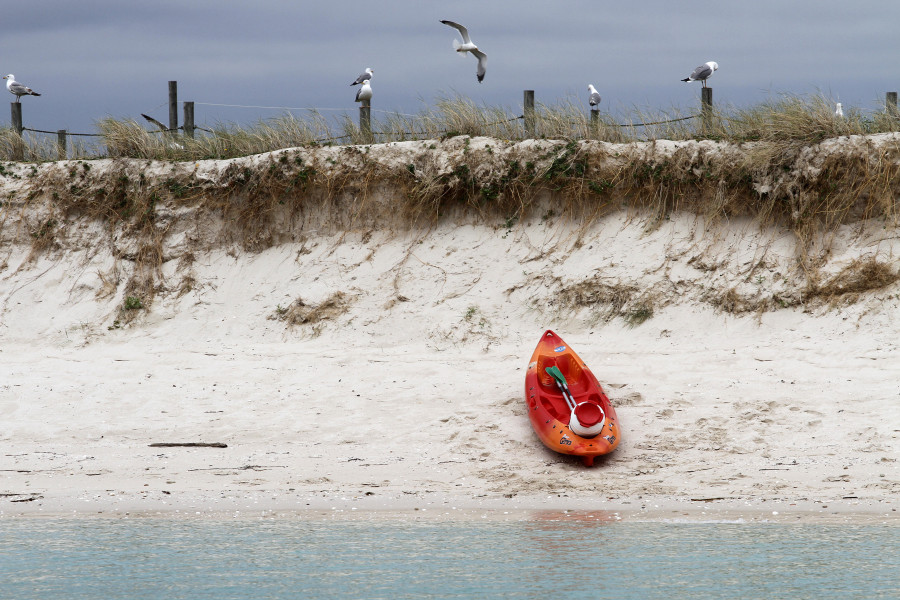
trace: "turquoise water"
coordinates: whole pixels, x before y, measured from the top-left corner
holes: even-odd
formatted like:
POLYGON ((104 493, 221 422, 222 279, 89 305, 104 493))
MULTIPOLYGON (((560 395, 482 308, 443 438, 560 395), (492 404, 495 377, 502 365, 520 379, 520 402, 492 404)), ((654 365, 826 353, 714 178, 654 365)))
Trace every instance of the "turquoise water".
POLYGON ((677 598, 900 598, 899 527, 873 525, 610 522, 585 519, 539 519, 510 522, 371 520, 178 520, 30 519, 0 519, 0 598, 92 598, 239 599, 276 598, 528 598, 553 599, 598 598, 634 599, 677 598))

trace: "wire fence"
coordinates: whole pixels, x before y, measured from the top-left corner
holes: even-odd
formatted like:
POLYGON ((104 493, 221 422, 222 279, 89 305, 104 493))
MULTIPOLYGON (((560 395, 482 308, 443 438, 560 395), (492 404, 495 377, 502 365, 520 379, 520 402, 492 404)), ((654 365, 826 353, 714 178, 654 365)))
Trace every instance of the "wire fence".
POLYGON ((35 129, 24 127, 23 126, 22 130, 31 132, 48 134, 57 135, 64 132, 64 135, 69 136, 97 137, 103 137, 103 134, 95 133, 76 133, 70 132, 63 130, 51 131, 35 129))
MULTIPOLYGON (((425 131, 407 130, 376 130, 366 129, 361 120, 359 132, 316 138, 307 142, 313 144, 327 144, 360 137, 370 137, 370 143, 374 141, 374 136, 379 136, 383 138, 412 137, 419 139, 437 136, 452 135, 454 131, 447 129, 437 129, 425 131)), ((110 136, 104 133, 86 133, 63 130, 52 131, 21 126, 20 133, 27 131, 33 133, 58 136, 58 159, 67 159, 68 152, 65 142, 66 137, 81 137, 105 140, 110 136)), ((196 103, 201 105, 252 109, 301 110, 313 112, 328 111, 339 111, 348 112, 354 109, 249 105, 217 103, 196 103)), ((146 129, 146 133, 157 134, 192 134, 195 129, 213 136, 219 135, 221 132, 191 123, 173 128, 146 129)), ((690 115, 685 117, 680 117, 656 121, 632 123, 603 123, 607 126, 623 128, 630 127, 635 128, 660 125, 685 121, 697 118, 702 115, 690 115)), ((528 129, 528 116, 523 113, 514 117, 477 124, 478 128, 488 128, 524 120, 528 129)), ((381 113, 415 119, 427 119, 428 115, 403 113, 394 111, 370 109, 381 113)), ((593 121, 596 111, 590 111, 592 119, 579 122, 572 121, 570 125, 577 126, 596 125, 593 121)), ((540 114, 535 114, 532 119, 540 120, 540 114)), ((162 124, 144 115, 149 121, 162 124)), ((24 156, 20 156, 16 160, 24 160, 24 156)))
MULTIPOLYGON (((149 121, 157 125, 158 129, 146 129, 147 133, 173 135, 180 133, 192 139, 198 130, 215 137, 228 132, 224 129, 217 130, 194 124, 194 105, 263 110, 306 111, 314 113, 331 112, 352 112, 353 108, 271 106, 205 102, 184 102, 184 124, 178 127, 177 92, 177 82, 169 81, 169 127, 147 115, 142 115, 149 121)), ((338 135, 330 135, 313 139, 303 143, 323 144, 347 140, 362 139, 366 143, 374 143, 376 135, 388 140, 399 137, 411 137, 416 138, 452 135, 457 132, 449 129, 430 129, 417 131, 415 127, 408 129, 390 129, 379 131, 372 129, 370 114, 374 112, 412 119, 419 119, 421 124, 427 123, 431 118, 428 114, 412 114, 380 109, 373 109, 366 101, 359 108, 359 125, 357 130, 338 135)), ((598 111, 591 110, 589 119, 568 122, 569 126, 597 128, 643 128, 701 119, 705 130, 712 122, 712 118, 740 124, 743 120, 712 113, 712 88, 703 88, 701 98, 701 113, 650 121, 617 123, 607 117, 601 118, 598 111)), ((54 131, 25 127, 22 121, 22 103, 12 103, 12 128, 21 136, 26 131, 37 134, 57 135, 58 158, 67 158, 66 139, 70 137, 95 138, 109 143, 109 133, 86 133, 63 130, 54 131)), ((468 125, 483 129, 524 120, 524 137, 537 137, 537 125, 544 116, 535 108, 533 91, 525 90, 524 113, 510 118, 480 124, 477 118, 462 129, 471 129, 468 125)), ((897 92, 887 92, 885 108, 893 114, 897 115, 897 92)), ((12 157, 16 160, 24 160, 24 143, 20 143, 14 150, 19 156, 12 157)), ((555 124, 564 123, 556 118, 555 124)), ((401 125, 418 123, 403 123, 401 118, 401 125)), ((166 104, 162 103, 154 111, 166 104)))
MULTIPOLYGON (((53 131, 22 127, 21 130, 41 134, 104 138, 106 134, 98 133, 81 133, 64 130, 53 131)), ((611 124, 616 127, 643 127, 684 121, 700 117, 702 115, 692 115, 688 116, 651 122, 611 124)), ((317 111, 322 110, 337 110, 348 111, 353 109, 308 108, 256 106, 225 104, 201 103, 205 105, 247 108, 299 110, 317 111)), ((372 131, 371 133, 377 135, 420 135, 447 134, 449 131, 399 131, 372 131)), ((525 115, 520 115, 509 119, 480 124, 484 128, 526 119, 525 115)), ((184 132, 185 126, 173 128, 146 130, 154 134, 184 132)), ((344 135, 318 139, 312 141, 318 143, 353 137, 351 133, 344 135)), ((406 116, 419 119, 423 116, 383 110, 377 110, 380 112, 393 115, 406 116)), ((203 131, 215 135, 216 131, 194 124, 193 129, 203 131)), ((585 124, 572 121, 572 125, 581 125, 585 124)))
MULTIPOLYGON (((203 106, 218 106, 223 107, 280 110, 290 111, 299 110, 314 112, 332 111, 349 112, 355 110, 348 108, 337 108, 298 106, 271 106, 247 104, 229 104, 213 102, 194 102, 203 106)), ((63 135, 69 137, 93 137, 100 138, 107 136, 102 133, 84 133, 74 132, 63 129, 53 131, 28 127, 20 127, 21 131, 51 135, 63 135)), ((690 116, 643 123, 615 123, 610 125, 617 127, 645 127, 653 125, 660 125, 698 118, 701 115, 690 115, 690 116)), ((446 134, 450 131, 371 131, 376 135, 421 135, 446 134)), ((511 118, 487 123, 478 123, 482 127, 491 127, 526 119, 526 115, 519 115, 511 118)), ((416 118, 424 118, 423 114, 413 114, 387 110, 370 108, 371 111, 397 116, 416 118)), ((151 133, 172 133, 183 132, 187 128, 183 125, 175 128, 157 129, 147 129, 151 133)), ((313 140, 317 143, 353 137, 352 133, 313 140)), ((215 135, 217 131, 194 124, 191 128, 215 135)), ((584 125, 579 123, 573 121, 572 125, 584 125)))

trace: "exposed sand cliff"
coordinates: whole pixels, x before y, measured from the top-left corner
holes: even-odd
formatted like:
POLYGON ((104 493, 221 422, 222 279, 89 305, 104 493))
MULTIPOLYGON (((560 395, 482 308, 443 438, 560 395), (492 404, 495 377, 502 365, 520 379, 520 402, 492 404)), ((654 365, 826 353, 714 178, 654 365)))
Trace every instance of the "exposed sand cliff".
POLYGON ((900 297, 895 182, 897 137, 887 135, 830 141, 795 153, 787 170, 753 171, 755 147, 701 142, 630 144, 501 141, 483 138, 291 150, 241 159, 178 164, 125 159, 4 166, 0 177, 0 509, 3 513, 68 511, 451 507, 548 508, 764 506, 843 507, 896 515, 900 426, 900 297), (620 449, 592 469, 543 447, 531 430, 524 408, 524 374, 531 351, 546 328, 553 328, 588 362, 616 405, 624 435, 620 449), (153 442, 223 442, 228 448, 153 448, 153 442))

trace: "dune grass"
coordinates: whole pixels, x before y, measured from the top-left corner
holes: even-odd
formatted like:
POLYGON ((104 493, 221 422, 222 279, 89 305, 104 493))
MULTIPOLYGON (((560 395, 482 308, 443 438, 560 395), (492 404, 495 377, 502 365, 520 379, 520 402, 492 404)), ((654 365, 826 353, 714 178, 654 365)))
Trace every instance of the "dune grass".
MULTIPOLYGON (((100 147, 78 143, 79 138, 70 138, 69 158, 83 158, 107 156, 170 160, 226 159, 294 147, 317 145, 345 145, 443 138, 459 135, 492 137, 505 140, 539 139, 596 140, 617 143, 666 139, 671 140, 705 139, 737 143, 768 142, 776 155, 799 145, 811 145, 832 137, 878 133, 900 130, 897 111, 879 110, 867 113, 848 106, 843 117, 834 116, 834 102, 822 94, 809 96, 785 95, 777 99, 746 108, 727 107, 713 111, 705 120, 698 105, 694 110, 649 111, 636 108, 615 118, 606 112, 590 113, 582 104, 570 99, 552 105, 538 104, 535 111, 533 136, 526 132, 522 110, 508 107, 482 106, 463 96, 443 96, 415 115, 373 111, 370 138, 348 114, 331 120, 314 111, 301 118, 288 115, 247 125, 217 124, 197 128, 194 137, 156 131, 135 120, 107 118, 98 121, 100 147)), ((23 141, 9 128, 0 130, 0 160, 12 160, 24 150, 26 160, 39 162, 57 160, 58 152, 55 136, 28 133, 23 141)))

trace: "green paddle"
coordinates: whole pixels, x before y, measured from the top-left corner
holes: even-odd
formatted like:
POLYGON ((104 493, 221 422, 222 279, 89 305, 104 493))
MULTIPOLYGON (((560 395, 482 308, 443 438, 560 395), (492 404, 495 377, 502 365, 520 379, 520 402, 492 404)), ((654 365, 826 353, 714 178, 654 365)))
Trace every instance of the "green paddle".
POLYGON ((558 367, 554 366, 545 369, 546 373, 550 375, 554 379, 562 394, 567 404, 571 410, 574 410, 576 404, 572 395, 568 388, 567 382, 564 376, 558 367))

